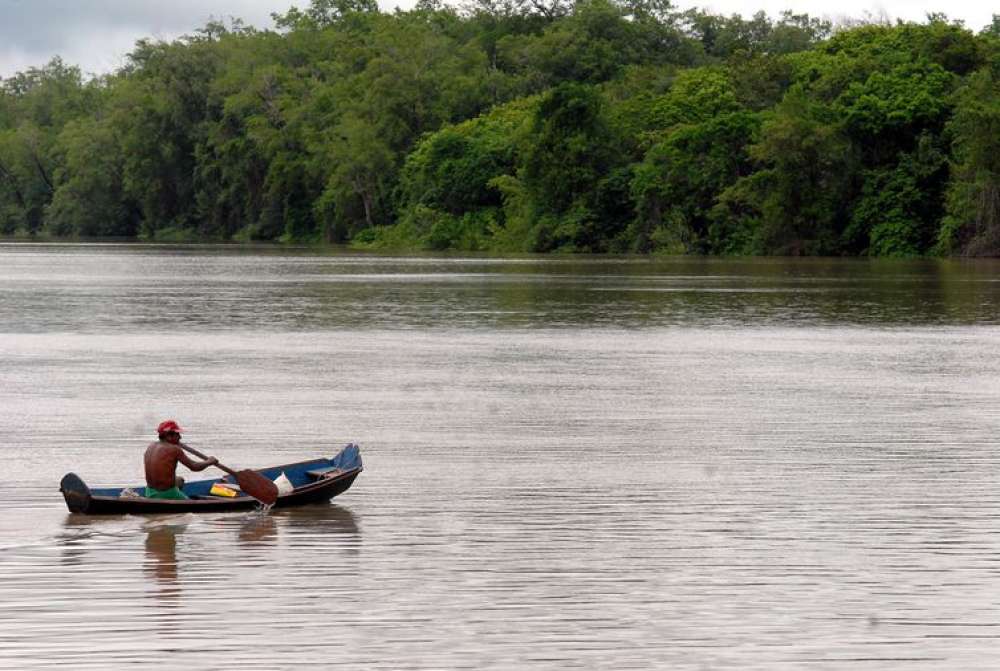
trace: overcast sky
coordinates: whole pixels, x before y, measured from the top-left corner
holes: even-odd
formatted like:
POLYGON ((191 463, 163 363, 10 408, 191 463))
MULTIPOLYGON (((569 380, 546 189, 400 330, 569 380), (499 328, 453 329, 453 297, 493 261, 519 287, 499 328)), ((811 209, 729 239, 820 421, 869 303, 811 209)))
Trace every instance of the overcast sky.
MULTIPOLYGON (((307 0, 145 0, 0 0, 0 78, 35 65, 42 65, 56 55, 90 73, 108 72, 120 66, 137 39, 145 37, 169 40, 203 26, 211 18, 237 17, 256 27, 271 27, 271 12, 283 12, 292 5, 308 6, 307 0)), ((885 13, 894 18, 921 20, 928 11, 946 11, 950 17, 965 20, 968 27, 978 30, 990 22, 993 10, 981 0, 830 0, 714 0, 702 2, 695 0, 674 0, 678 7, 702 6, 723 14, 740 13, 746 16, 762 9, 776 16, 783 8, 835 19, 846 16, 861 16, 866 12, 877 14, 885 13)), ((384 9, 412 6, 414 0, 379 0, 384 9)))

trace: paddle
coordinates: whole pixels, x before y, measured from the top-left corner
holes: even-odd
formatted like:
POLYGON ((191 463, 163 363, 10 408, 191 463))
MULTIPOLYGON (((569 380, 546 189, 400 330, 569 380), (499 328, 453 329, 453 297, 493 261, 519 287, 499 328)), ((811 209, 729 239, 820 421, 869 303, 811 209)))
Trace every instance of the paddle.
MULTIPOLYGON (((257 472, 247 469, 236 471, 222 464, 217 462, 216 467, 235 477, 242 491, 266 505, 271 505, 276 502, 278 495, 278 489, 274 482, 257 472)), ((182 443, 178 443, 178 446, 190 453, 204 460, 210 459, 206 455, 182 443)))

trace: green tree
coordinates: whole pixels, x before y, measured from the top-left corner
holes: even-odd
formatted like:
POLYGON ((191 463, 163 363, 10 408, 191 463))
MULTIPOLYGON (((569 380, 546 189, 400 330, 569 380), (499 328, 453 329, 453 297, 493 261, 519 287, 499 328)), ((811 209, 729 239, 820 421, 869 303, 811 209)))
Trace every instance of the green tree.
POLYGON ((53 234, 91 237, 135 237, 139 232, 140 214, 137 204, 125 196, 124 189, 122 151, 114 127, 105 121, 82 119, 68 123, 59 138, 59 150, 63 153, 62 166, 57 173, 58 186, 46 211, 46 226, 53 234))
POLYGON ((379 10, 376 0, 311 0, 308 8, 302 11, 293 5, 285 14, 272 13, 272 17, 277 28, 281 30, 314 30, 329 27, 350 18, 356 14, 377 14, 379 10))
POLYGON ((0 178, 0 230, 7 235, 20 229, 34 235, 43 228, 44 213, 56 190, 60 156, 57 147, 57 138, 63 126, 77 116, 87 114, 99 104, 102 94, 99 82, 84 84, 79 68, 68 66, 57 57, 41 68, 31 68, 3 81, 0 87, 0 178))
POLYGON ((857 158, 851 143, 829 110, 816 104, 801 93, 793 90, 763 124, 759 141, 750 148, 750 156, 764 166, 748 179, 753 202, 760 214, 758 228, 755 232, 754 251, 760 253, 801 255, 836 254, 841 252, 841 233, 846 227, 853 194, 853 177, 857 168, 857 158))
POLYGON ((518 163, 518 140, 538 104, 538 99, 528 98, 495 108, 488 113, 454 126, 447 126, 423 139, 407 157, 400 180, 401 207, 399 219, 417 244, 434 248, 480 249, 493 244, 493 234, 504 229, 501 191, 494 185, 497 179, 515 174, 518 163))
POLYGON ((599 220, 597 213, 601 209, 598 194, 606 190, 605 183, 616 167, 616 141, 602 112, 602 99, 595 88, 576 84, 562 84, 542 98, 526 135, 517 177, 527 198, 531 237, 526 241, 529 247, 537 251, 560 249, 582 251, 605 251, 609 243, 628 222, 599 220))
POLYGON ((955 146, 955 157, 952 169, 953 177, 947 196, 947 214, 939 233, 938 248, 942 253, 981 256, 1000 256, 1000 83, 993 69, 984 68, 972 75, 958 97, 958 104, 950 126, 955 146))
POLYGON ((877 256, 914 256, 925 254, 933 247, 943 212, 942 190, 947 178, 947 159, 938 139, 928 132, 923 135, 914 151, 901 154, 896 165, 861 172, 862 191, 853 209, 851 222, 844 236, 846 251, 877 256))
POLYGON ((521 82, 522 93, 534 93, 563 82, 596 83, 608 81, 619 75, 629 64, 689 62, 692 56, 679 31, 671 25, 662 23, 649 13, 640 13, 637 17, 626 14, 629 10, 605 0, 586 0, 576 4, 571 14, 548 25, 540 35, 517 35, 505 37, 498 44, 500 67, 516 76, 521 82))
POLYGON ((747 111, 731 111, 702 120, 676 126, 663 140, 651 147, 635 174, 631 187, 638 212, 633 238, 636 251, 650 251, 658 248, 677 253, 726 252, 726 241, 713 226, 712 214, 718 203, 718 197, 737 180, 750 174, 752 167, 748 149, 759 126, 759 117, 747 111))
POLYGON ((119 72, 90 80, 59 59, 0 81, 0 233, 143 236, 156 239, 352 240, 359 244, 463 249, 906 255, 941 253, 1000 254, 995 222, 993 115, 1000 48, 995 25, 976 34, 938 14, 919 24, 865 20, 831 34, 829 22, 798 14, 731 16, 677 10, 666 0, 470 0, 458 11, 437 0, 422 0, 411 10, 383 14, 372 0, 313 0, 275 16, 275 31, 216 21, 171 43, 141 40, 119 72))
POLYGON ((206 38, 186 38, 173 43, 155 43, 140 41, 130 56, 131 74, 116 86, 110 104, 110 112, 120 129, 124 164, 123 178, 126 196, 139 204, 143 215, 142 232, 147 236, 172 235, 197 228, 197 217, 194 178, 196 171, 195 150, 209 112, 207 97, 218 66, 215 42, 206 38))

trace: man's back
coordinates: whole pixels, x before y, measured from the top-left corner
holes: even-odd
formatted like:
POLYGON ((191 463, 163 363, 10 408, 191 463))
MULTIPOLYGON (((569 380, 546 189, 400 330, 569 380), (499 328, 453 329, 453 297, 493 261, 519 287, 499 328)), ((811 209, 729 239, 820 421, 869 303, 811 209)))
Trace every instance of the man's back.
POLYGON ((175 487, 176 469, 177 462, 181 459, 182 452, 178 446, 162 441, 158 441, 149 445, 144 456, 145 473, 147 486, 159 490, 167 490, 175 487))

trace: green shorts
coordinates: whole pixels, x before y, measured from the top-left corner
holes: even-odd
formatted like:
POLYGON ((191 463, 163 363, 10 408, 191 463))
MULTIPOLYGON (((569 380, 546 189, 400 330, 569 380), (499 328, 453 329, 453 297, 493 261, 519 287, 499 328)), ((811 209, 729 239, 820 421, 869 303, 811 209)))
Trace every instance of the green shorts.
POLYGON ((161 499, 184 500, 190 498, 182 492, 177 486, 166 490, 158 490, 148 487, 146 487, 144 494, 145 498, 161 499))

